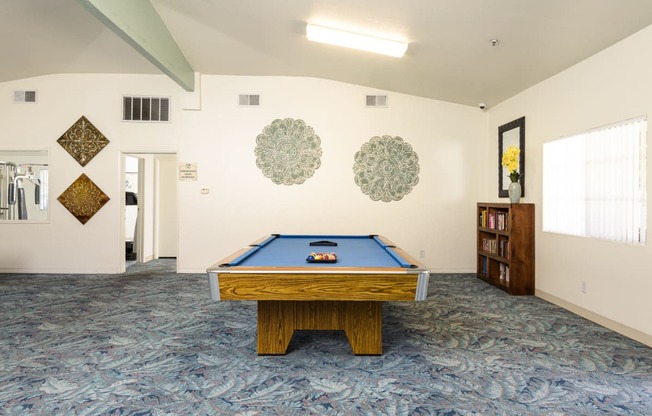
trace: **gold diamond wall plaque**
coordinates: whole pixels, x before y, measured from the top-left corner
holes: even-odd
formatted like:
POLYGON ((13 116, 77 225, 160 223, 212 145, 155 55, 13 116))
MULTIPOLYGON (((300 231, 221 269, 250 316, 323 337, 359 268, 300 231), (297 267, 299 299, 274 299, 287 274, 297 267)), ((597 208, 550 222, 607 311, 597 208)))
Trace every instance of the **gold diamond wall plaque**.
POLYGON ((82 167, 86 165, 92 159, 110 142, 85 116, 81 116, 81 118, 70 127, 57 141, 82 167))
POLYGON ((65 208, 83 224, 92 218, 110 199, 97 185, 84 174, 82 173, 57 199, 65 208))

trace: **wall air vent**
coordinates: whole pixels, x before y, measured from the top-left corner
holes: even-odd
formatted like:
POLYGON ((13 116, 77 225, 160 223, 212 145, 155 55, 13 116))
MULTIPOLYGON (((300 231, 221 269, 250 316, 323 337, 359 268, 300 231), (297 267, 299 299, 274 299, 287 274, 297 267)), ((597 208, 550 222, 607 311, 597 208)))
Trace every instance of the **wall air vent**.
POLYGON ((249 95, 241 94, 239 95, 238 104, 240 106, 259 106, 260 104, 260 95, 249 95))
POLYGON ((123 96, 123 121, 152 122, 169 122, 169 107, 170 97, 153 97, 131 96, 123 96))
POLYGON ((14 92, 14 96, 13 103, 37 103, 37 92, 34 90, 15 90, 14 92))
POLYGON ((387 107, 387 95, 366 95, 366 107, 387 107))

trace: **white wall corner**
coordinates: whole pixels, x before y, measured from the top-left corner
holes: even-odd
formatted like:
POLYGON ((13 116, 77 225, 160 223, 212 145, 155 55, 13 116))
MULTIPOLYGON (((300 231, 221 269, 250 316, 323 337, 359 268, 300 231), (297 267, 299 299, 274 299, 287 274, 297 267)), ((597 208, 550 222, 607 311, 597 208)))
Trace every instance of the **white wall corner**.
POLYGON ((183 90, 180 97, 180 102, 182 110, 188 110, 197 111, 201 110, 201 74, 198 72, 194 72, 194 91, 187 91, 183 90))

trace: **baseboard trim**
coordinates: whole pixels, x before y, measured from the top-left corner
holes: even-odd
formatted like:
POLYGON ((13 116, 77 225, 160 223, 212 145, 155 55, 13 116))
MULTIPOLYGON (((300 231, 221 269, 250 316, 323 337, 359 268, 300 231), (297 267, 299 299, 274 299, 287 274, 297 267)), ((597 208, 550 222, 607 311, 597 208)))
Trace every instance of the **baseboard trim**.
POLYGON ((583 308, 543 291, 536 289, 534 295, 538 297, 563 308, 578 315, 627 337, 651 347, 652 347, 652 336, 635 329, 612 320, 583 308))

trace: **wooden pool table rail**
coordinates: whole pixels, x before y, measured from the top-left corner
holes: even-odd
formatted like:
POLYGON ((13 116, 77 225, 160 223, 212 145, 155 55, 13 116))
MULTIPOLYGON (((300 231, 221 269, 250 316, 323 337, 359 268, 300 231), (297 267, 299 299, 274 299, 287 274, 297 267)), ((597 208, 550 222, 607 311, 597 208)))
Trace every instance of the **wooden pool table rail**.
POLYGON ((418 279, 416 274, 412 275, 368 274, 363 275, 355 274, 280 274, 268 273, 262 274, 232 273, 218 273, 219 285, 219 294, 220 300, 289 300, 302 301, 311 300, 386 301, 415 301, 418 279))

